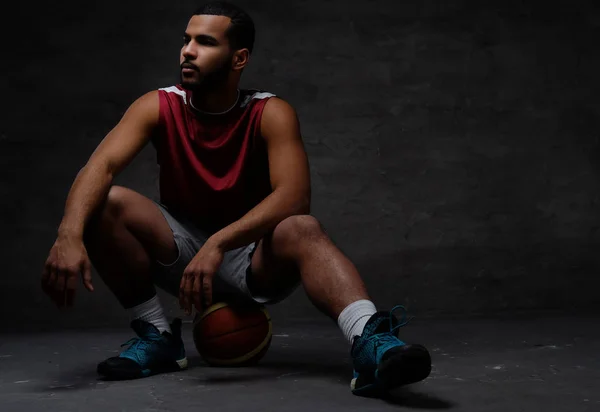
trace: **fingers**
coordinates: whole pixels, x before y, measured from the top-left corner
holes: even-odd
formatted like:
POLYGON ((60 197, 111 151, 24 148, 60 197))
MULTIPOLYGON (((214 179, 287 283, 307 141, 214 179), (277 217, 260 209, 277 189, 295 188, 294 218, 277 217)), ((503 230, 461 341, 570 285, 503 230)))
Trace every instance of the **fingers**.
POLYGON ((67 273, 65 277, 64 304, 68 307, 72 307, 74 302, 75 292, 76 287, 77 283, 77 274, 67 273))
POLYGON ((51 261, 47 260, 44 266, 43 273, 42 271, 41 286, 44 293, 50 296, 51 296, 51 288, 49 280, 50 280, 50 276, 52 268, 51 265, 51 261))
POLYGON ((47 260, 44 265, 44 269, 43 270, 41 279, 42 283, 42 287, 46 287, 45 286, 48 282, 48 280, 50 276, 51 263, 50 260, 47 260))
POLYGON ((44 268, 42 274, 41 282, 42 290, 54 301, 53 295, 54 297, 53 290, 54 286, 52 278, 52 274, 55 269, 55 265, 54 261, 55 261, 53 254, 54 249, 52 249, 44 265, 44 268))
POLYGON ((61 243, 58 239, 52 248, 48 257, 45 263, 42 275, 41 284, 43 290, 59 308, 70 307, 73 305, 78 277, 81 274, 84 285, 90 291, 94 290, 91 279, 91 264, 84 246, 80 244, 61 243))
POLYGON ((62 308, 66 306, 72 306, 74 299, 76 284, 76 280, 77 272, 66 268, 62 268, 53 263, 47 263, 42 274, 42 288, 44 293, 48 295, 58 308, 62 308))
POLYGON ((179 304, 180 308, 183 308, 183 298, 185 286, 186 278, 186 273, 184 270, 184 274, 183 272, 180 282, 179 291, 179 304))
POLYGON ((212 304, 212 279, 218 269, 218 264, 214 263, 202 263, 201 259, 194 259, 184 270, 180 284, 179 295, 180 307, 184 310, 187 315, 190 315, 194 307, 200 312, 212 304))
MULTIPOLYGON (((202 280, 202 299, 205 308, 209 307, 212 303, 212 276, 203 276, 202 280)), ((197 308, 200 312, 203 310, 202 306, 198 305, 197 308)))
POLYGON ((206 307, 210 305, 212 294, 212 276, 209 275, 202 272, 194 272, 185 270, 180 283, 179 297, 181 309, 185 310, 186 315, 191 315, 194 306, 199 312, 202 312, 204 307, 206 307))
POLYGON ((195 277, 194 283, 192 289, 192 300, 196 309, 200 312, 202 312, 202 296, 203 280, 209 277, 201 275, 195 277))
POLYGON ((180 286, 179 294, 180 306, 187 314, 189 310, 191 310, 190 296, 193 283, 194 275, 190 272, 186 270, 183 274, 180 286))
POLYGON ((54 286, 56 300, 58 308, 62 308, 66 306, 67 294, 67 284, 69 280, 70 275, 68 269, 64 268, 59 268, 56 272, 56 280, 54 286))
POLYGON ((54 303, 58 306, 60 301, 57 291, 59 287, 57 286, 59 282, 59 271, 57 267, 53 265, 50 269, 50 275, 48 281, 49 294, 54 303))
POLYGON ((91 265, 90 260, 86 259, 83 264, 82 273, 83 271, 83 283, 87 290, 88 289, 91 293, 92 291, 93 293, 94 289, 92 282, 91 269, 91 265))

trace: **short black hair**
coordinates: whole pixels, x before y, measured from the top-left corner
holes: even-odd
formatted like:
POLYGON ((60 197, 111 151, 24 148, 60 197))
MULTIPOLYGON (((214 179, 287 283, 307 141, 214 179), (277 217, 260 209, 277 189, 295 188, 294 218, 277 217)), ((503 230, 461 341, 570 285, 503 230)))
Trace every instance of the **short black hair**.
POLYGON ((232 50, 238 50, 243 48, 247 48, 251 54, 253 50, 255 38, 255 27, 252 19, 245 10, 236 5, 226 1, 212 1, 204 4, 193 13, 195 15, 212 15, 225 16, 231 18, 231 22, 225 33, 227 37, 232 50))

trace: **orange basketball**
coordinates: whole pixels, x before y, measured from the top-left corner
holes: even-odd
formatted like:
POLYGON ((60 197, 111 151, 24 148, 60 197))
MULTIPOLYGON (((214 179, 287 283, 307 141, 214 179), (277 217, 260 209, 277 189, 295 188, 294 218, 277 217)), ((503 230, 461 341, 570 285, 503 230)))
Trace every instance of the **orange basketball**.
POLYGON ((256 364, 264 355, 270 346, 272 335, 272 324, 270 316, 265 307, 261 305, 233 304, 225 302, 220 302, 210 306, 201 314, 197 315, 194 321, 193 332, 194 343, 200 355, 210 366, 246 366, 256 364))

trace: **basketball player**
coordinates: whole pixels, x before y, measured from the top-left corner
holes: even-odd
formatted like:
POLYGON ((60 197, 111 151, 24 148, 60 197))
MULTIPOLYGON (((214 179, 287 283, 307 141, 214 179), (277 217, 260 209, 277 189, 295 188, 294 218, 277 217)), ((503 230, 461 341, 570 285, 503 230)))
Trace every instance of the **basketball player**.
POLYGON ((311 301, 324 314, 336 322, 348 342, 354 369, 350 390, 358 395, 382 394, 394 387, 426 379, 431 369, 430 355, 423 346, 406 344, 398 338, 397 330, 402 324, 391 311, 376 310, 355 267, 333 243, 310 212, 311 192, 309 166, 303 145, 298 118, 291 104, 269 92, 239 88, 240 75, 249 62, 255 36, 253 20, 242 9, 226 2, 211 2, 198 9, 187 23, 180 55, 180 84, 148 92, 133 102, 117 125, 106 136, 77 175, 68 195, 64 215, 44 269, 41 286, 60 308, 72 306, 79 274, 86 288, 92 292, 91 264, 129 315, 136 334, 125 351, 98 364, 98 373, 112 379, 130 379, 187 368, 187 360, 181 337, 181 319, 168 323, 156 293, 157 285, 177 298, 186 315, 209 306, 217 296, 236 296, 262 304, 273 304, 282 300, 301 284, 311 301), (160 168, 160 202, 155 202, 132 190, 111 184, 115 178, 148 142, 155 147, 160 168))

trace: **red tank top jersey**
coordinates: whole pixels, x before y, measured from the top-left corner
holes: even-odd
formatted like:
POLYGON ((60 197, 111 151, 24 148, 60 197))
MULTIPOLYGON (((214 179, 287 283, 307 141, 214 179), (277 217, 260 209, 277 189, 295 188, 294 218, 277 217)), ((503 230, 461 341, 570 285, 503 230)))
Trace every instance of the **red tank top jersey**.
POLYGON ((157 162, 160 166, 159 179, 160 202, 175 214, 182 215, 208 231, 215 231, 239 219, 271 193, 271 189, 266 144, 260 133, 260 124, 264 105, 273 94, 251 89, 241 89, 237 104, 231 110, 221 114, 210 114, 197 111, 190 103, 192 93, 179 85, 158 89, 160 105, 159 127, 152 140, 157 152, 157 162))

